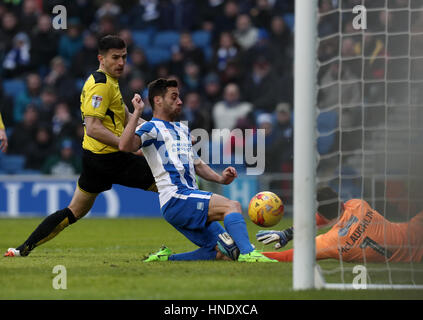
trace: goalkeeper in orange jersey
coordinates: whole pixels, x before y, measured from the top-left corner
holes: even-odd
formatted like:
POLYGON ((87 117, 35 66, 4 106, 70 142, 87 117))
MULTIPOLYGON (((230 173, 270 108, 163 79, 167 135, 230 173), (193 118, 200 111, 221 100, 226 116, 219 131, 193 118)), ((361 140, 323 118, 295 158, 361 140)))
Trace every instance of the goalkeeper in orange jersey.
POLYGON ((8 144, 8 141, 4 124, 2 118, 1 113, 0 112, 0 151, 6 152, 8 144))
MULTIPOLYGON (((317 210, 316 217, 317 227, 332 225, 331 229, 325 233, 317 236, 315 240, 316 246, 316 259, 337 259, 349 262, 386 262, 421 262, 423 255, 423 211, 407 222, 401 223, 394 223, 387 220, 365 201, 360 199, 352 199, 344 203, 340 201, 336 192, 329 187, 319 188, 317 198, 320 204, 317 210)), ((294 231, 292 227, 281 231, 259 231, 256 235, 257 240, 265 244, 274 243, 277 250, 285 245, 294 237, 294 231)), ((283 262, 291 262, 293 258, 293 248, 280 252, 262 252, 265 256, 283 262)))

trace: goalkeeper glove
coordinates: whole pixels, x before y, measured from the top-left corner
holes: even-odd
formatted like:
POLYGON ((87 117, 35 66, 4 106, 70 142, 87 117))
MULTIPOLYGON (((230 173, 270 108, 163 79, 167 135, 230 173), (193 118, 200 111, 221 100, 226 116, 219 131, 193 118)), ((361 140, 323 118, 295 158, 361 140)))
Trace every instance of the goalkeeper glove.
POLYGON ((292 227, 281 231, 271 230, 268 231, 264 230, 260 230, 256 235, 256 239, 266 245, 270 243, 276 242, 274 246, 275 249, 279 249, 285 246, 293 237, 293 229, 292 227))

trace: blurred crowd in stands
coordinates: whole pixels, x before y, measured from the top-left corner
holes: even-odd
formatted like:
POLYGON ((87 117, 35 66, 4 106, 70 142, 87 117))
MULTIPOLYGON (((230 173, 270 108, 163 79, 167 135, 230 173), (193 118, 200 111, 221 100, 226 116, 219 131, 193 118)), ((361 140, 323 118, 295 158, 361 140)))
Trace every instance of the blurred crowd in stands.
MULTIPOLYGON (((79 106, 80 92, 85 79, 100 66, 97 59, 97 39, 108 34, 118 34, 126 41, 128 52, 127 66, 119 84, 123 97, 130 110, 133 93, 140 93, 146 98, 148 82, 159 77, 173 77, 179 81, 184 106, 181 120, 187 121, 191 129, 202 128, 211 133, 212 129, 265 129, 266 157, 266 172, 292 172, 293 135, 292 124, 293 82, 293 24, 294 0, 130 0, 100 1, 78 0, 4 0, 0 5, 0 52, 1 62, 0 111, 3 116, 9 139, 8 155, 25 157, 23 172, 39 172, 49 174, 79 173, 80 167, 79 159, 83 129, 79 106), (55 15, 52 11, 55 5, 65 5, 67 16, 67 28, 55 30, 51 24, 55 15)), ((223 151, 232 152, 237 141, 231 135, 223 137, 223 151)), ((151 118, 151 108, 147 106, 143 116, 147 120, 151 118)), ((0 165, 0 173, 9 171, 0 165)))

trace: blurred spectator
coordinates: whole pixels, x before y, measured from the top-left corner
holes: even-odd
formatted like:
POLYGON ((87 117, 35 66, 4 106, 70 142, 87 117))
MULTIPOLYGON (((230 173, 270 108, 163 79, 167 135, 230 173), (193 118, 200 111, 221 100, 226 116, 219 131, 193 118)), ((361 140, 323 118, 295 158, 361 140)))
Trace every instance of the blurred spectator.
POLYGON ((3 52, 3 55, 4 54, 12 49, 13 45, 13 39, 15 36, 19 31, 18 21, 16 15, 11 12, 6 12, 3 17, 2 19, 0 31, 0 53, 3 52))
POLYGON ((234 38, 231 32, 222 32, 219 37, 219 43, 217 47, 214 51, 213 58, 213 65, 218 71, 222 71, 226 68, 228 61, 230 61, 237 58, 239 53, 239 47, 234 38))
POLYGON ((79 174, 81 171, 81 159, 75 155, 73 148, 73 144, 72 140, 68 139, 64 139, 60 144, 59 153, 49 156, 43 165, 42 170, 43 173, 48 174, 64 176, 75 175, 79 174))
POLYGON ((293 71, 291 70, 293 63, 293 38, 290 30, 287 26, 284 20, 281 16, 274 16, 271 21, 271 27, 269 31, 269 51, 273 63, 272 64, 278 73, 282 74, 286 73, 290 73, 293 71))
POLYGON ((252 25, 250 16, 247 14, 242 14, 237 17, 236 24, 236 28, 233 33, 235 38, 237 42, 243 50, 247 50, 251 48, 251 47, 255 45, 258 39, 259 31, 254 25, 252 25))
POLYGON ((226 128, 232 130, 235 126, 238 121, 248 115, 248 113, 252 111, 252 105, 249 103, 241 100, 240 91, 238 85, 231 83, 224 88, 223 100, 217 103, 213 107, 212 112, 214 123, 215 128, 220 129, 224 129, 226 128))
POLYGON ((128 14, 128 24, 131 29, 136 29, 157 28, 159 23, 160 11, 159 4, 159 0, 138 0, 136 5, 133 6, 128 14))
POLYGON ((217 17, 221 17, 223 15, 223 11, 225 0, 206 0, 202 1, 198 1, 197 7, 198 9, 199 20, 203 22, 202 29, 204 29, 204 24, 210 24, 212 25, 211 29, 214 29, 214 21, 215 21, 217 17))
POLYGON ((30 33, 32 29, 36 26, 38 18, 38 17, 41 13, 41 11, 37 3, 37 0, 24 0, 22 6, 22 10, 19 21, 20 29, 26 33, 30 33))
POLYGON ((86 78, 99 67, 97 43, 97 39, 95 34, 91 32, 86 32, 83 37, 83 46, 75 55, 72 62, 72 66, 71 70, 74 76, 78 78, 86 78))
POLYGON ((55 141, 59 141, 67 137, 74 139, 78 138, 77 137, 77 127, 80 121, 76 120, 72 114, 69 106, 66 102, 62 101, 57 104, 54 109, 54 113, 51 122, 52 132, 55 141))
POLYGON ((144 77, 143 74, 135 69, 129 76, 129 82, 127 86, 126 85, 122 91, 121 89, 122 96, 124 101, 128 108, 131 113, 133 110, 132 102, 131 101, 135 93, 137 93, 141 95, 146 88, 146 82, 144 77))
POLYGON ((34 70, 40 72, 44 76, 47 72, 51 59, 57 55, 58 38, 58 34, 52 29, 52 22, 50 16, 47 14, 43 14, 38 17, 37 24, 35 28, 31 34, 31 43, 33 44, 31 47, 31 65, 34 70))
POLYGON ((37 109, 33 105, 29 105, 24 112, 22 121, 18 122, 15 126, 9 139, 8 153, 15 154, 26 155, 29 147, 33 142, 36 135, 37 128, 38 124, 38 113, 37 109))
MULTIPOLYGON (((125 42, 127 50, 128 55, 131 55, 132 53, 137 47, 133 40, 132 33, 133 32, 129 29, 125 28, 123 29, 121 29, 118 34, 125 42)), ((130 62, 129 60, 128 62, 130 62)))
POLYGON ((211 106, 215 104, 220 100, 221 96, 221 83, 219 77, 216 73, 211 72, 207 74, 204 78, 202 91, 204 96, 204 102, 206 106, 210 107, 210 111, 211 110, 211 106))
POLYGON ((172 47, 172 58, 171 63, 172 73, 175 73, 181 75, 182 68, 185 62, 189 60, 194 62, 200 67, 202 72, 204 71, 205 59, 204 55, 203 50, 195 45, 190 32, 181 32, 180 35, 179 45, 172 47))
POLYGON ((334 30, 339 30, 339 14, 336 10, 332 13, 330 13, 334 8, 333 4, 334 2, 330 0, 320 0, 319 11, 318 32, 319 37, 325 37, 334 32, 334 30))
POLYGON ((159 21, 160 29, 165 30, 174 30, 178 31, 187 30, 191 30, 197 26, 196 1, 194 0, 163 0, 159 2, 160 4, 160 14, 159 21))
POLYGON ((59 42, 59 46, 58 51, 59 55, 63 58, 67 66, 71 66, 73 58, 76 54, 83 46, 83 39, 81 33, 81 27, 79 18, 73 17, 68 19, 67 28, 66 32, 62 33, 59 42))
POLYGON ((54 151, 53 145, 54 145, 52 134, 49 125, 45 124, 38 126, 35 133, 35 137, 33 142, 29 144, 25 154, 27 159, 25 166, 28 169, 41 170, 42 166, 45 161, 54 151))
POLYGON ((26 78, 26 90, 22 92, 17 94, 16 99, 14 105, 14 122, 17 123, 22 121, 24 114, 29 104, 38 109, 42 102, 40 97, 42 88, 42 82, 40 76, 36 73, 29 73, 26 78))
POLYGON ((246 68, 242 66, 241 62, 237 59, 232 59, 227 62, 225 69, 220 72, 220 79, 222 83, 222 86, 226 86, 229 83, 235 83, 239 86, 241 86, 243 81, 244 71, 242 71, 246 68))
POLYGON ((147 58, 144 51, 140 48, 136 48, 130 53, 129 57, 129 61, 126 66, 126 68, 129 72, 130 77, 132 73, 136 73, 141 75, 145 81, 149 82, 153 80, 152 77, 152 72, 151 67, 147 60, 147 58))
POLYGON ((201 128, 210 132, 212 128, 211 120, 209 116, 210 110, 203 106, 200 94, 194 91, 191 91, 186 94, 184 98, 184 105, 182 111, 182 115, 181 120, 188 121, 188 127, 192 130, 197 128, 201 128))
POLYGON ((44 86, 42 89, 41 95, 40 96, 41 100, 41 104, 39 108, 38 109, 40 122, 46 123, 50 123, 50 122, 52 118, 55 106, 58 98, 54 89, 54 88, 48 86, 44 86))
POLYGON ((280 93, 279 80, 276 73, 272 69, 270 62, 266 56, 260 55, 255 60, 253 64, 252 71, 246 77, 243 87, 243 94, 246 100, 252 103, 256 111, 264 111, 270 113, 272 113, 279 99, 280 93))
POLYGON ((106 15, 101 18, 96 27, 97 28, 96 30, 99 37, 100 38, 107 35, 112 34, 116 34, 119 29, 117 19, 116 17, 110 15, 106 15))
POLYGON ((4 76, 9 78, 13 75, 18 76, 27 71, 30 65, 30 49, 31 45, 30 40, 27 34, 23 32, 19 32, 13 39, 13 46, 11 50, 7 52, 3 62, 4 76))
POLYGON ((51 62, 51 70, 44 80, 44 83, 52 87, 56 90, 56 94, 63 99, 65 99, 70 102, 74 102, 76 99, 76 94, 75 82, 67 70, 68 69, 63 58, 57 55, 51 62))
POLYGON ((225 2, 223 10, 223 14, 214 17, 214 35, 213 39, 218 41, 219 37, 222 32, 232 32, 236 27, 236 20, 239 13, 239 6, 237 1, 229 0, 225 2))
POLYGON ((270 25, 273 15, 277 13, 273 11, 273 7, 274 1, 266 0, 256 0, 256 3, 254 7, 250 9, 250 14, 252 18, 252 20, 254 24, 257 28, 263 28, 268 30, 270 29, 270 25))
POLYGON ((280 171, 287 173, 292 172, 293 152, 293 127, 291 119, 291 108, 289 103, 282 102, 277 104, 275 112, 275 118, 276 122, 275 127, 275 131, 278 132, 277 144, 281 151, 278 157, 279 166, 280 167, 276 166, 275 170, 280 171))
MULTIPOLYGON (((285 139, 282 139, 283 135, 278 129, 279 129, 275 123, 275 120, 272 114, 268 113, 261 113, 257 118, 257 129, 263 130, 264 134, 265 150, 265 172, 268 173, 277 172, 281 172, 284 163, 290 164, 290 160, 292 160, 292 151, 290 145, 285 145, 285 142, 291 142, 289 138, 285 139), (276 149, 279 152, 275 152, 276 149)), ((253 136, 254 143, 258 143, 257 137, 253 136)), ((287 171, 292 170, 292 166, 290 166, 287 171)), ((287 123, 283 125, 287 128, 287 123)), ((292 136, 292 129, 290 133, 292 136)))
POLYGON ((186 61, 184 65, 184 72, 182 76, 182 81, 186 90, 191 91, 197 91, 201 90, 202 84, 202 77, 200 68, 198 64, 193 61, 186 61))
POLYGON ((121 13, 121 7, 112 0, 105 0, 107 1, 102 1, 101 5, 97 10, 95 14, 95 18, 100 21, 103 17, 107 16, 111 16, 115 18, 117 18, 121 13))

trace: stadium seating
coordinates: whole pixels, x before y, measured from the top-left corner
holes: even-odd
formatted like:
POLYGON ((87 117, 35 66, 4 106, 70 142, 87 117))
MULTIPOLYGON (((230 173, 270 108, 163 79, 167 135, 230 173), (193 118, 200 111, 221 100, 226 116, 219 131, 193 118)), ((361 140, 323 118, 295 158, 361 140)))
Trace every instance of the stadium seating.
POLYGON ((211 42, 211 36, 210 32, 202 30, 197 30, 199 31, 194 31, 192 34, 192 39, 195 45, 204 49, 205 48, 210 46, 211 42))
POLYGON ((172 46, 180 44, 179 43, 180 36, 179 32, 171 31, 162 31, 157 33, 154 37, 153 42, 153 46, 156 47, 170 50, 172 46))
POLYGON ((26 86, 25 81, 20 79, 12 79, 8 80, 3 80, 3 85, 4 93, 9 96, 13 97, 25 90, 26 86))
POLYGON ((295 21, 295 15, 290 13, 288 13, 283 15, 283 18, 286 24, 292 32, 294 31, 295 21))
POLYGON ((332 145, 334 144, 336 136, 334 132, 338 125, 338 114, 334 111, 324 112, 320 113, 317 119, 317 128, 321 136, 318 137, 317 141, 317 145, 319 154, 326 154, 331 151, 332 145))
POLYGON ((148 46, 150 46, 152 38, 152 33, 151 31, 147 31, 133 30, 132 33, 132 37, 133 41, 137 47, 144 49, 148 48, 148 46))
POLYGON ((192 38, 195 45, 203 50, 204 55, 206 59, 206 61, 210 61, 212 57, 213 53, 213 50, 211 44, 211 33, 207 31, 201 30, 199 30, 192 33, 192 38))
POLYGON ((157 47, 150 47, 145 49, 144 50, 145 54, 148 62, 153 65, 156 65, 165 62, 169 61, 171 57, 171 53, 169 49, 165 49, 157 47))
POLYGON ((18 174, 22 172, 24 170, 26 159, 24 156, 18 155, 3 155, 0 159, 0 172, 2 172, 5 174, 18 174))

